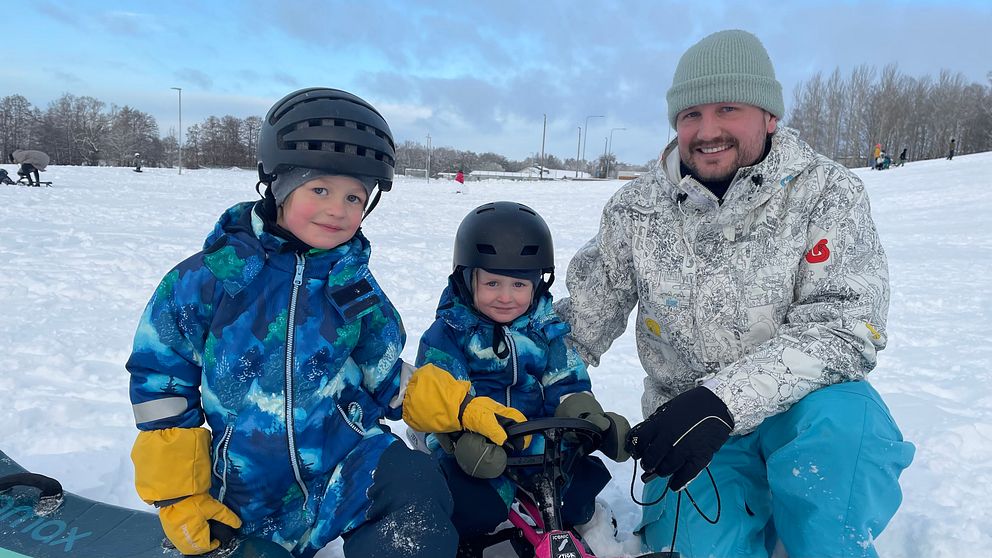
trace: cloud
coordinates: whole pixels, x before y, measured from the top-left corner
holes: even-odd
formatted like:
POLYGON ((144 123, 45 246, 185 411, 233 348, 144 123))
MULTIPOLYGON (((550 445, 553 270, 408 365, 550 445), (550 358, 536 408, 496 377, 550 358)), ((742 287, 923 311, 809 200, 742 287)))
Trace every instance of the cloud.
POLYGON ((199 70, 188 68, 183 68, 173 73, 175 78, 181 82, 190 83, 197 86, 202 89, 208 90, 212 88, 213 84, 213 80, 211 76, 199 70))
POLYGON ((85 83, 83 80, 76 75, 70 72, 59 69, 49 68, 47 70, 56 81, 60 83, 67 84, 77 85, 85 83))
POLYGON ((36 3, 34 8, 51 19, 72 27, 81 27, 82 19, 78 13, 64 9, 63 7, 47 1, 36 3))
POLYGON ((148 31, 145 24, 145 17, 141 14, 131 12, 115 11, 100 13, 99 20, 104 30, 109 33, 134 37, 141 37, 147 35, 148 31))

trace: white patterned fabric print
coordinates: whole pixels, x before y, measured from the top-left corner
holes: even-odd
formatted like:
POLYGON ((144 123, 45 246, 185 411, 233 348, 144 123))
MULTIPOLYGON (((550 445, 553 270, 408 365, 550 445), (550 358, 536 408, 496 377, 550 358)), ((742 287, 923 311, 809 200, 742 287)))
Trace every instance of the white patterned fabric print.
POLYGON ((676 142, 667 147, 653 171, 622 187, 605 206, 598 235, 580 249, 569 264, 566 281, 570 296, 554 305, 558 314, 572 326, 571 343, 592 367, 626 327, 628 314, 637 306, 636 339, 641 364, 647 372, 641 406, 645 417, 673 396, 704 382, 727 404, 736 422, 735 435, 753 431, 765 418, 780 413, 807 394, 831 383, 862 379, 876 365, 876 353, 886 345, 885 327, 889 295, 887 261, 871 217, 868 198, 862 183, 851 171, 815 152, 793 130, 779 126, 765 160, 739 170, 722 203, 692 177, 681 178, 676 142))

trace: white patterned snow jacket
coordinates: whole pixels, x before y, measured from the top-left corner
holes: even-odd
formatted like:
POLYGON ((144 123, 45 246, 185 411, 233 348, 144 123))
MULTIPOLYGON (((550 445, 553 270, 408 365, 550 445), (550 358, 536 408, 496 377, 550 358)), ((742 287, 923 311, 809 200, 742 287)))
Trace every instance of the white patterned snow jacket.
POLYGON ((745 434, 816 389, 839 382, 863 379, 876 364, 876 353, 886 345, 885 327, 889 295, 887 261, 870 214, 868 197, 862 182, 850 170, 816 153, 793 130, 779 126, 767 158, 754 166, 740 168, 721 206, 710 191, 690 177, 680 178, 678 150, 674 141, 666 149, 657 168, 620 189, 604 207, 598 235, 581 248, 569 264, 566 281, 570 296, 555 305, 556 312, 573 327, 570 340, 586 362, 593 366, 625 328, 630 311, 637 305, 636 340, 641 363, 647 373, 641 407, 645 417, 670 398, 704 382, 727 404, 736 422, 735 434, 745 434))

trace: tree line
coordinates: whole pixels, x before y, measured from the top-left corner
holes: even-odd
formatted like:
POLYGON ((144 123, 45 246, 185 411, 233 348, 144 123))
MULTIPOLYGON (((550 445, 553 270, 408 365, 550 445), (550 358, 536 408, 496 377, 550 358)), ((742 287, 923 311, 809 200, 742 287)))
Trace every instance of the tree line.
MULTIPOLYGON (((0 98, 0 154, 5 162, 8 154, 18 149, 38 149, 49 154, 53 165, 106 165, 127 166, 135 164, 136 152, 146 167, 172 167, 179 164, 179 142, 174 129, 161 138, 155 117, 129 106, 118 107, 88 96, 80 97, 67 93, 54 101, 44 110, 34 106, 23 96, 16 94, 0 98)), ((256 149, 263 118, 256 116, 243 118, 228 115, 221 117, 211 116, 186 128, 183 140, 182 163, 187 168, 213 167, 231 167, 254 168, 256 164, 256 149)), ((516 172, 528 167, 541 166, 539 153, 519 161, 491 152, 479 153, 445 147, 435 147, 431 149, 430 173, 481 170, 516 172)), ((408 169, 426 169, 428 146, 407 140, 397 145, 396 168, 402 174, 408 169)), ((543 160, 546 168, 577 169, 597 175, 605 166, 605 158, 577 163, 574 158, 562 159, 547 153, 543 160)), ((610 155, 610 168, 616 168, 618 162, 610 155)), ((619 168, 636 168, 621 163, 619 168)))
POLYGON ((956 153, 965 154, 992 150, 992 71, 987 84, 969 83, 962 74, 943 70, 937 77, 927 76, 916 78, 902 74, 894 63, 878 71, 874 66, 860 65, 845 76, 837 68, 826 78, 821 71, 795 87, 793 107, 787 124, 800 131, 801 137, 820 153, 851 166, 864 166, 871 156, 875 145, 879 144, 895 158, 906 148, 909 161, 947 156, 950 139, 956 139, 956 153))
MULTIPOLYGON (((164 159, 169 140, 159 138, 159 127, 154 117, 132 107, 111 105, 90 96, 78 97, 68 93, 53 101, 44 111, 32 105, 25 97, 16 94, 0 98, 0 155, 6 163, 8 154, 18 149, 36 149, 48 153, 54 165, 132 165, 137 151, 156 160, 164 159)), ((173 137, 172 143, 173 149, 177 145, 173 137)))
MULTIPOLYGON (((943 70, 936 78, 929 76, 915 78, 903 74, 892 64, 880 70, 863 64, 844 77, 837 68, 826 78, 821 71, 795 87, 793 107, 786 124, 797 129, 816 150, 851 167, 865 165, 875 144, 880 144, 895 157, 905 147, 911 160, 945 156, 950 138, 955 138, 959 154, 992 150, 992 72, 988 84, 969 83, 962 75, 943 70)), ((43 110, 18 93, 0 98, 0 155, 5 163, 8 154, 17 149, 38 149, 49 154, 54 165, 132 165, 138 152, 145 166, 173 167, 179 163, 179 143, 174 128, 162 137, 155 117, 133 107, 108 104, 96 98, 65 93, 43 110)), ((185 129, 181 162, 188 167, 253 167, 262 117, 256 116, 241 118, 229 115, 221 117, 211 116, 185 129)), ((607 170, 642 170, 647 166, 618 162, 612 153, 586 161, 536 154, 517 161, 493 152, 478 153, 446 147, 430 148, 430 173, 480 170, 514 172, 543 164, 547 168, 576 170, 603 177, 607 170)), ((418 142, 405 141, 397 145, 396 170, 401 173, 428 167, 428 147, 418 142)))

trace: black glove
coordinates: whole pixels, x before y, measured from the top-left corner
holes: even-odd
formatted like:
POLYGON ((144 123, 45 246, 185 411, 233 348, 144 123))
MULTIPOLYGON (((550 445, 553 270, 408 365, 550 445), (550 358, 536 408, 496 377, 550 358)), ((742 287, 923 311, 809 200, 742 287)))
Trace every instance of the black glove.
POLYGON ((645 482, 654 476, 670 476, 668 486, 671 490, 679 491, 695 478, 709 463, 714 455, 727 440, 735 424, 724 402, 706 387, 696 387, 679 395, 662 405, 649 417, 631 429, 626 442, 627 451, 636 459, 640 459, 644 472, 642 478, 645 482))
POLYGON ((580 418, 591 422, 602 431, 602 439, 599 448, 592 448, 588 451, 600 450, 605 456, 618 463, 626 461, 630 456, 626 450, 625 443, 630 427, 629 423, 624 416, 611 412, 605 412, 596 399, 590 394, 586 392, 578 392, 565 397, 561 402, 555 412, 555 417, 580 418))

